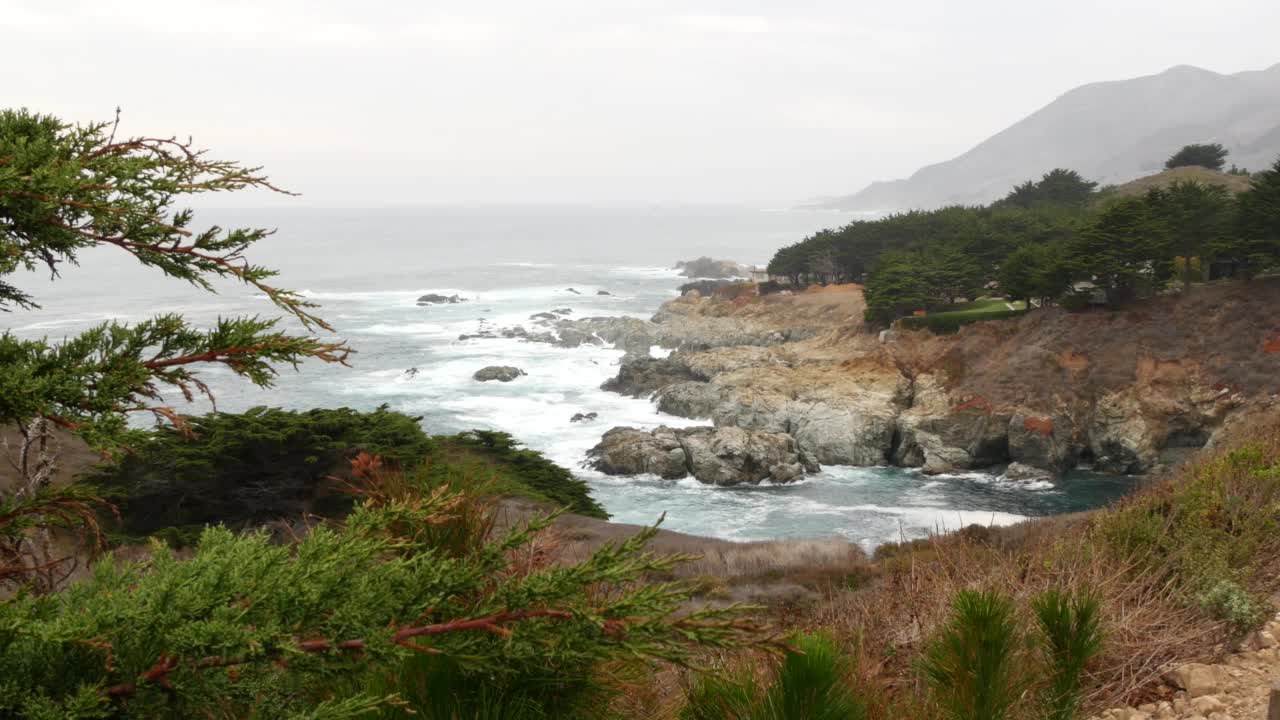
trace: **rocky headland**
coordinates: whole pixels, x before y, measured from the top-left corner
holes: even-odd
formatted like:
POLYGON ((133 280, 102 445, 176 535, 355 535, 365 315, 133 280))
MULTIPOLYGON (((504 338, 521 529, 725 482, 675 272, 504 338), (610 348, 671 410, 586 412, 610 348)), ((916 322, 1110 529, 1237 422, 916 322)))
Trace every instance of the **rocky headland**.
POLYGON ((728 427, 792 437, 801 452, 827 464, 907 466, 938 473, 1007 466, 1011 477, 1053 476, 1080 465, 1115 473, 1146 473, 1178 461, 1192 450, 1210 445, 1251 410, 1271 404, 1280 388, 1280 329, 1270 308, 1280 307, 1280 282, 1205 287, 1186 297, 1163 297, 1124 312, 1069 313, 1059 309, 1043 309, 1017 319, 971 325, 952 337, 911 331, 884 342, 861 325, 861 290, 855 286, 749 299, 686 297, 667 303, 650 324, 639 324, 622 339, 642 337, 640 344, 675 348, 667 358, 630 355, 604 389, 654 400, 663 412, 728 427))
MULTIPOLYGON (((969 325, 951 337, 905 331, 882 336, 864 325, 861 287, 848 285, 761 296, 734 290, 731 295, 688 294, 665 304, 650 320, 624 317, 571 318, 563 311, 538 314, 527 327, 485 327, 473 337, 511 337, 569 347, 610 344, 627 351, 616 374, 603 389, 653 400, 664 413, 746 431, 746 455, 772 456, 775 435, 794 442, 796 456, 824 464, 917 466, 931 475, 993 467, 1019 479, 1052 476, 1082 466, 1113 473, 1144 474, 1177 462, 1194 450, 1211 444, 1253 409, 1273 404, 1280 389, 1280 329, 1272 309, 1280 306, 1280 281, 1204 287, 1188 295, 1156 298, 1125 311, 1072 313, 1056 308, 1039 309, 1020 318, 969 325), (671 351, 666 357, 651 357, 653 346, 671 351)), ((688 473, 698 477, 686 448, 683 459, 658 457, 674 451, 676 439, 633 431, 609 436, 592 454, 597 467, 606 472, 688 473), (626 443, 645 458, 612 463, 626 443)), ((742 482, 758 482, 770 474, 743 473, 742 482)))

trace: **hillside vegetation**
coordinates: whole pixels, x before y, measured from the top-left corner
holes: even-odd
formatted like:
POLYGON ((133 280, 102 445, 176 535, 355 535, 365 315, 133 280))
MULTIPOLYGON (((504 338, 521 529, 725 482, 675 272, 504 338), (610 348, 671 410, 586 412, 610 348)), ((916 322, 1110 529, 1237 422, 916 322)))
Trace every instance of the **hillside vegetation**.
MULTIPOLYGON (((415 418, 383 408, 365 414, 348 409, 297 411, 257 408, 241 413, 219 413, 190 419, 188 433, 160 427, 133 445, 129 454, 92 468, 83 479, 114 504, 120 518, 119 538, 134 540, 156 535, 178 546, 193 543, 210 524, 246 529, 278 521, 297 522, 309 515, 337 517, 352 509, 354 497, 342 488, 351 478, 351 460, 363 453, 379 457, 388 466, 415 473, 436 485, 462 479, 486 486, 495 494, 524 497, 587 516, 607 518, 602 508, 590 497, 586 484, 534 451, 524 449, 507 434, 482 430, 451 436, 427 436, 415 418)), ((103 524, 114 533, 118 532, 108 517, 103 524)))
MULTIPOLYGON (((868 320, 887 325, 907 315, 952 311, 955 304, 995 293, 1030 307, 1058 304, 1078 311, 1103 301, 1114 310, 1173 288, 1185 290, 1192 285, 1221 277, 1252 277, 1280 266, 1280 166, 1280 159, 1249 178, 1195 166, 1177 167, 1119 188, 1102 188, 1076 171, 1060 168, 1012 187, 1001 200, 984 207, 953 206, 933 211, 912 211, 824 230, 777 251, 767 267, 770 274, 794 287, 810 283, 865 282, 868 320)), ((1222 159, 1215 154, 1208 162, 1218 166, 1222 159)), ((1189 146, 1175 154, 1174 159, 1195 147, 1189 146)))

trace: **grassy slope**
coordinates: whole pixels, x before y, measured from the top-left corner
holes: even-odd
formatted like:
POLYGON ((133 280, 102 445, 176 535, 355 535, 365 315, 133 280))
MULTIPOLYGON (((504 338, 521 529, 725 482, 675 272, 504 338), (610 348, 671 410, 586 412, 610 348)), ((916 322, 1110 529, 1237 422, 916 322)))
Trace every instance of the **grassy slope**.
POLYGON ((1104 198, 1141 196, 1153 188, 1166 188, 1179 181, 1199 183, 1224 187, 1233 195, 1246 191, 1250 186, 1250 177, 1232 175, 1196 166, 1176 168, 1140 178, 1116 187, 1111 191, 1104 194, 1104 198))

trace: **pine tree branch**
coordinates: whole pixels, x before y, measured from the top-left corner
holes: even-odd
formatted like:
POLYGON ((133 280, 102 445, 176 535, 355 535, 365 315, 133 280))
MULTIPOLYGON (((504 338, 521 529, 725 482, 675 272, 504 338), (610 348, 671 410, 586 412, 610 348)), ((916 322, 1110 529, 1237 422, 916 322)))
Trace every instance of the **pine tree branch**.
MULTIPOLYGON (((542 609, 499 613, 477 618, 457 620, 422 626, 402 628, 392 635, 392 642, 416 651, 432 653, 437 651, 410 642, 413 638, 476 630, 482 630, 505 636, 512 634, 505 626, 517 622, 537 618, 568 619, 574 617, 573 613, 561 610, 542 609)), ((154 684, 170 689, 168 674, 183 666, 179 658, 162 653, 155 663, 134 681, 116 684, 107 688, 105 693, 110 697, 126 697, 134 695, 141 685, 154 684)), ((339 641, 324 639, 297 641, 291 647, 304 653, 321 654, 340 650, 359 651, 367 648, 367 640, 359 638, 339 641)), ((263 660, 265 658, 227 658, 211 656, 191 662, 188 667, 194 670, 235 666, 263 660)))

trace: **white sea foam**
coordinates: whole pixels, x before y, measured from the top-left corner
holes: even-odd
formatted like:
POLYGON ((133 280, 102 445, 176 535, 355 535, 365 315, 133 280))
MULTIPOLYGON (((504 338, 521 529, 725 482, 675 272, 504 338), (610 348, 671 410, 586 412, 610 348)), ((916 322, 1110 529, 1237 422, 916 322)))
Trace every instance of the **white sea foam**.
POLYGON ((76 316, 46 320, 15 327, 10 330, 16 333, 33 333, 38 331, 51 330, 62 328, 78 328, 101 324, 105 322, 126 320, 129 316, 116 313, 100 313, 96 314, 76 316))
POLYGON ((391 324, 379 323, 367 327, 355 328, 351 332, 364 334, 387 335, 438 335, 450 332, 445 326, 439 324, 423 323, 391 324))
POLYGON ((659 278, 678 278, 682 277, 679 269, 665 267, 616 267, 608 270, 607 273, 613 276, 652 279, 659 278))

